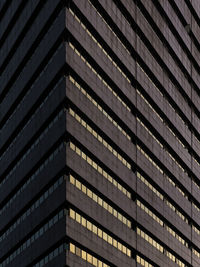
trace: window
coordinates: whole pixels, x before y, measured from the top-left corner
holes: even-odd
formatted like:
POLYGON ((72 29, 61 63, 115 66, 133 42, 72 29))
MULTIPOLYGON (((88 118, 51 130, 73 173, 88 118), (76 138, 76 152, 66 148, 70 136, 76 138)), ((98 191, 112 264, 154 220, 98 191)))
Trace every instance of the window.
POLYGON ((122 186, 112 177, 104 170, 94 161, 87 155, 86 155, 86 159, 82 155, 84 154, 85 156, 85 153, 82 151, 76 146, 71 142, 70 143, 70 148, 74 151, 85 160, 86 160, 87 163, 100 173, 102 176, 110 182, 116 187, 124 194, 130 199, 131 199, 131 193, 126 189, 122 186))
POLYGON ((73 244, 71 242, 69 245, 69 251, 74 254, 93 265, 98 267, 102 266, 103 267, 110 267, 110 266, 98 259, 89 253, 84 250, 79 248, 73 244))
MULTIPOLYGON (((116 157, 121 161, 123 165, 124 165, 129 169, 131 169, 131 164, 120 155, 110 144, 97 133, 94 129, 90 127, 88 123, 87 123, 74 111, 70 108, 69 109, 69 114, 72 116, 83 126, 101 143, 116 157)), ((94 168, 97 169, 97 165, 98 164, 94 163, 94 168)))
MULTIPOLYGON (((131 228, 131 221, 125 217, 125 216, 120 213, 105 201, 100 197, 98 196, 88 188, 85 185, 84 187, 84 191, 82 188, 83 188, 83 184, 81 182, 81 189, 80 190, 77 186, 77 182, 80 183, 79 181, 70 174, 70 183, 76 187, 89 197, 99 205, 109 212, 111 214, 117 218, 117 219, 130 228, 131 228)), ((87 228, 90 227, 91 227, 89 222, 88 221, 89 227, 87 224, 87 228)))

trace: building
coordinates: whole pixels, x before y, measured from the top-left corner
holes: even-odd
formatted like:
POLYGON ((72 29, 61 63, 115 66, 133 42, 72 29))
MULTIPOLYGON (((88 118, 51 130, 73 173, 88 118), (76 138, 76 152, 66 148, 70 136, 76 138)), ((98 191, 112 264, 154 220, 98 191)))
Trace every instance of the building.
POLYGON ((36 266, 70 266, 129 267, 140 266, 183 267, 200 266, 200 114, 199 106, 200 102, 200 5, 198 0, 65 0, 0 0, 0 192, 0 266, 36 266))

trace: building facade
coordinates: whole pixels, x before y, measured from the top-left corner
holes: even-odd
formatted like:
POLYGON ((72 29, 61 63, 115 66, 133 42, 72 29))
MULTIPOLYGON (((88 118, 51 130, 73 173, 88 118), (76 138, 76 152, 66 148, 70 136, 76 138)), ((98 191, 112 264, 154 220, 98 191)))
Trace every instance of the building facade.
POLYGON ((0 7, 0 267, 11 266, 53 266, 144 267, 200 267, 200 75, 200 4, 198 0, 11 0, 0 0, 0 7))

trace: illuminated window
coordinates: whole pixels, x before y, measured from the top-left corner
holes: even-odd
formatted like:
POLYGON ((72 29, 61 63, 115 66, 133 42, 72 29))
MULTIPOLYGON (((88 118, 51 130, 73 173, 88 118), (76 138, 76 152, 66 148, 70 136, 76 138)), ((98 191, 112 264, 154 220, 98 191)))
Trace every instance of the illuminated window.
MULTIPOLYGON (((74 80, 72 76, 69 76, 69 80, 86 96, 102 113, 106 117, 112 122, 115 127, 117 127, 118 130, 129 140, 131 140, 131 138, 127 133, 125 130, 123 130, 121 126, 110 116, 108 114, 91 96, 79 85, 77 81, 74 80)), ((102 142, 101 138, 102 137, 98 136, 99 141, 102 142)), ((86 123, 83 122, 83 126, 86 127, 86 123)))
MULTIPOLYGON (((83 127, 83 124, 86 125, 86 129, 100 142, 116 157, 121 161, 123 165, 124 165, 129 169, 131 169, 131 167, 130 163, 129 163, 109 144, 108 143, 108 142, 101 137, 101 139, 97 137, 101 136, 93 129, 79 116, 70 108, 69 109, 69 114, 72 115, 83 127)), ((81 150, 77 149, 77 154, 81 156, 80 151, 81 150)), ((97 165, 95 162, 93 165, 96 170, 97 170, 97 165)), ((86 156, 84 152, 84 158, 82 155, 82 159, 83 157, 85 160, 86 156)))
MULTIPOLYGON (((86 154, 86 162, 88 163, 96 170, 105 178, 121 191, 124 194, 130 199, 131 199, 131 193, 122 186, 113 178, 111 180, 111 177, 106 171, 102 170, 102 168, 94 161, 88 156, 86 154), (93 166, 97 166, 97 170, 95 167, 93 166)), ((71 142, 70 141, 69 147, 74 151, 80 156, 82 157, 82 150, 80 154, 79 151, 81 150, 71 142)))
MULTIPOLYGON (((117 99, 130 113, 131 109, 128 106, 121 98, 107 83, 102 77, 101 75, 97 74, 97 71, 96 73, 95 69, 88 65, 88 66, 92 71, 99 79, 109 90, 117 99)), ((87 62, 87 61, 82 55, 80 56, 80 54, 76 48, 74 47, 72 43, 69 43, 69 45, 77 54, 77 51, 79 55, 82 60, 84 61, 82 62, 87 62)))
POLYGON ((110 267, 110 266, 104 263, 97 258, 82 249, 78 248, 78 247, 71 243, 70 242, 69 248, 70 252, 76 255, 86 261, 95 266, 100 267, 100 266, 107 267, 105 266, 110 267))
MULTIPOLYGON (((96 235, 101 238, 106 242, 113 246, 123 253, 129 257, 131 257, 131 250, 129 249, 121 243, 95 225, 73 210, 71 208, 68 215, 74 220, 80 224, 84 227, 85 227, 90 231, 96 235), (87 223, 87 227, 86 225, 87 223)), ((78 254, 77 251, 76 254, 78 254)))
MULTIPOLYGON (((70 8, 69 10, 70 12, 82 27, 85 31, 98 46, 105 55, 110 61, 113 65, 121 74, 128 82, 129 83, 131 83, 130 79, 127 76, 118 65, 109 55, 107 52, 102 46, 96 39, 92 34, 87 28, 80 20, 70 8)), ((87 61, 87 65, 91 68, 91 66, 87 61)))
MULTIPOLYGON (((71 180, 73 181, 75 180, 75 183, 73 185, 75 186, 85 194, 91 198, 96 203, 102 207, 124 224, 130 228, 131 228, 131 221, 129 220, 123 215, 114 209, 114 208, 101 198, 95 194, 89 189, 88 188, 84 186, 84 188, 86 188, 86 192, 82 190, 82 186, 83 184, 81 182, 81 189, 78 188, 76 184, 77 184, 76 181, 79 181, 76 179, 70 174, 70 182, 72 185, 71 180), (71 175, 73 178, 72 180, 71 175)), ((90 225, 89 227, 91 227, 90 225)))

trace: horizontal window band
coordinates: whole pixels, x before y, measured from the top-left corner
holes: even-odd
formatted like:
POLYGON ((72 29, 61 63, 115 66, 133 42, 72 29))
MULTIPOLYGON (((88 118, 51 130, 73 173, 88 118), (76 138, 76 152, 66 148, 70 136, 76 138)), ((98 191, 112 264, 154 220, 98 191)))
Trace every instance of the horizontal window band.
POLYGON ((122 192, 125 195, 130 199, 131 199, 131 192, 129 191, 123 186, 117 180, 114 175, 108 173, 107 169, 106 169, 97 161, 95 159, 94 161, 92 156, 86 152, 81 148, 73 143, 74 142, 69 142, 69 146, 72 151, 73 151, 84 160, 95 170, 106 179, 122 192))

